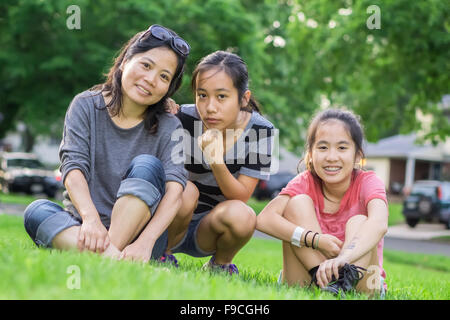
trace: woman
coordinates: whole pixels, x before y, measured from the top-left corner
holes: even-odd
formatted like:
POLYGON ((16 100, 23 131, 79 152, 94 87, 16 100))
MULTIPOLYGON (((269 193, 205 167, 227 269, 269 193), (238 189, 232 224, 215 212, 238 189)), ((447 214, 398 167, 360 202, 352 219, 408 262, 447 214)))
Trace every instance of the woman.
POLYGON ((171 152, 176 142, 170 140, 171 132, 181 127, 179 120, 166 111, 166 101, 180 86, 186 59, 190 50, 189 45, 173 31, 158 25, 152 25, 149 29, 133 36, 123 48, 109 72, 106 82, 77 95, 73 100, 66 114, 63 137, 60 148, 62 180, 67 190, 64 208, 47 200, 38 200, 30 204, 25 211, 25 228, 36 245, 66 250, 76 248, 104 254, 111 257, 145 261, 159 258, 164 251, 167 241, 167 229, 181 205, 181 195, 186 183, 186 175, 182 163, 177 164, 172 161, 171 152))

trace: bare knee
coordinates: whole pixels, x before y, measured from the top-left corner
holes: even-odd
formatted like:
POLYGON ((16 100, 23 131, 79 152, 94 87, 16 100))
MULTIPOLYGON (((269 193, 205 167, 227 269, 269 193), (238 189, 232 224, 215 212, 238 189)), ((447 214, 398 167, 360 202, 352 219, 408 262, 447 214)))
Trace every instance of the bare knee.
POLYGON ((312 216, 316 217, 315 216, 315 212, 313 200, 309 196, 304 194, 300 194, 295 196, 290 199, 284 211, 283 212, 283 216, 288 220, 295 223, 299 223, 308 218, 312 216))
POLYGON ((185 189, 183 192, 183 197, 185 197, 193 201, 197 201, 199 196, 199 191, 195 184, 190 181, 187 181, 185 189))
POLYGON ((193 211, 194 211, 198 204, 199 192, 197 188, 192 182, 188 181, 182 195, 182 205, 180 209, 177 214, 176 219, 182 220, 191 219, 193 211))
POLYGON ((237 200, 228 200, 218 205, 217 209, 220 210, 221 221, 235 236, 244 238, 254 234, 253 233, 256 227, 256 215, 252 208, 248 207, 244 202, 237 200))
POLYGON ((346 224, 346 233, 354 230, 359 228, 366 220, 367 222, 367 216, 363 215, 355 215, 348 220, 346 224))
POLYGON ((145 225, 149 222, 153 214, 148 206, 144 201, 137 197, 133 195, 122 195, 116 202, 113 208, 111 215, 111 223, 110 230, 114 231, 121 230, 122 223, 125 221, 134 221, 137 225, 139 230, 136 230, 136 232, 140 232, 145 225))

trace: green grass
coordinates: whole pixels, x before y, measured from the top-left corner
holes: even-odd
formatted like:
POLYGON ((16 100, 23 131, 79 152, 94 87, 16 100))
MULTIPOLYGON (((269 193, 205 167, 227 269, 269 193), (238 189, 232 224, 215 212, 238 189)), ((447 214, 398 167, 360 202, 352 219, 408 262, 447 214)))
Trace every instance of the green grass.
MULTIPOLYGON (((223 300, 246 299, 278 299, 282 300, 299 299, 334 299, 332 295, 313 290, 277 284, 277 278, 282 265, 281 245, 279 241, 254 238, 238 253, 234 260, 240 271, 240 277, 232 277, 200 271, 200 267, 209 258, 193 258, 183 254, 177 254, 181 268, 166 267, 153 263, 145 264, 122 261, 112 261, 91 253, 65 252, 36 248, 24 230, 22 218, 14 216, 0 215, 0 299, 200 299, 219 299, 223 300), (73 289, 74 280, 79 279, 79 289, 73 289)), ((385 250, 385 258, 384 267, 387 273, 388 293, 386 299, 450 299, 450 257, 403 253, 385 250)), ((347 299, 367 299, 366 295, 350 294, 347 299)))
POLYGON ((251 207, 252 207, 256 214, 259 214, 265 207, 270 201, 271 200, 258 200, 254 198, 250 198, 248 202, 246 203, 251 207))
MULTIPOLYGON (((28 195, 20 193, 9 193, 7 194, 0 192, 0 203, 7 203, 12 204, 27 205, 34 201, 35 200, 39 198, 33 195, 28 195)), ((62 202, 57 200, 53 198, 48 199, 61 205, 62 205, 62 202)))
POLYGON ((400 203, 389 203, 389 209, 388 226, 398 225, 396 224, 404 223, 405 221, 404 217, 402 213, 402 209, 403 205, 400 203))
POLYGON ((4 203, 18 204, 27 205, 38 198, 31 195, 13 194, 9 194, 1 193, 0 191, 0 203, 4 203))

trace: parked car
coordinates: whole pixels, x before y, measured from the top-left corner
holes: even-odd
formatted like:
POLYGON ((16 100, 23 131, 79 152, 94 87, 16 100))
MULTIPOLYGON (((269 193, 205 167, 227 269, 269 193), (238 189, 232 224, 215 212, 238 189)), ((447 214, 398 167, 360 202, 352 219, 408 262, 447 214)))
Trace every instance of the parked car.
POLYGON ((281 189, 285 187, 289 181, 293 179, 296 175, 292 173, 288 172, 280 172, 270 176, 270 178, 268 181, 260 180, 253 194, 258 200, 268 199, 272 199, 276 197, 279 193, 281 189))
POLYGON ((424 220, 429 222, 434 221, 438 221, 445 224, 447 229, 450 229, 450 182, 429 180, 423 180, 421 181, 416 181, 413 185, 411 191, 404 201, 402 211, 407 223, 411 227, 415 227, 420 220, 424 220))
POLYGON ((9 153, 5 152, 5 153, 0 154, 0 190, 5 193, 12 192, 24 192, 28 194, 35 194, 44 193, 49 197, 55 197, 58 192, 63 188, 60 177, 55 171, 46 169, 44 165, 38 160, 37 156, 31 153, 23 153, 13 152, 9 153))

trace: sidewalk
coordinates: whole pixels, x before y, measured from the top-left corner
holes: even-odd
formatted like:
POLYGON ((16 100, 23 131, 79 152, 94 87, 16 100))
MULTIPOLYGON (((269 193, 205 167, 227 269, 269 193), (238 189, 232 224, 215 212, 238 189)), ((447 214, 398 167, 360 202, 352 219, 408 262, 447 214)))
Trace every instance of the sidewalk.
POLYGON ((403 224, 389 227, 388 231, 385 237, 392 238, 400 239, 417 240, 429 240, 440 237, 450 237, 450 230, 446 229, 444 224, 434 224, 420 223, 414 228, 410 228, 407 224, 403 224))
POLYGON ((17 204, 3 203, 0 202, 0 214, 6 214, 18 216, 23 216, 26 205, 21 204, 17 204))

